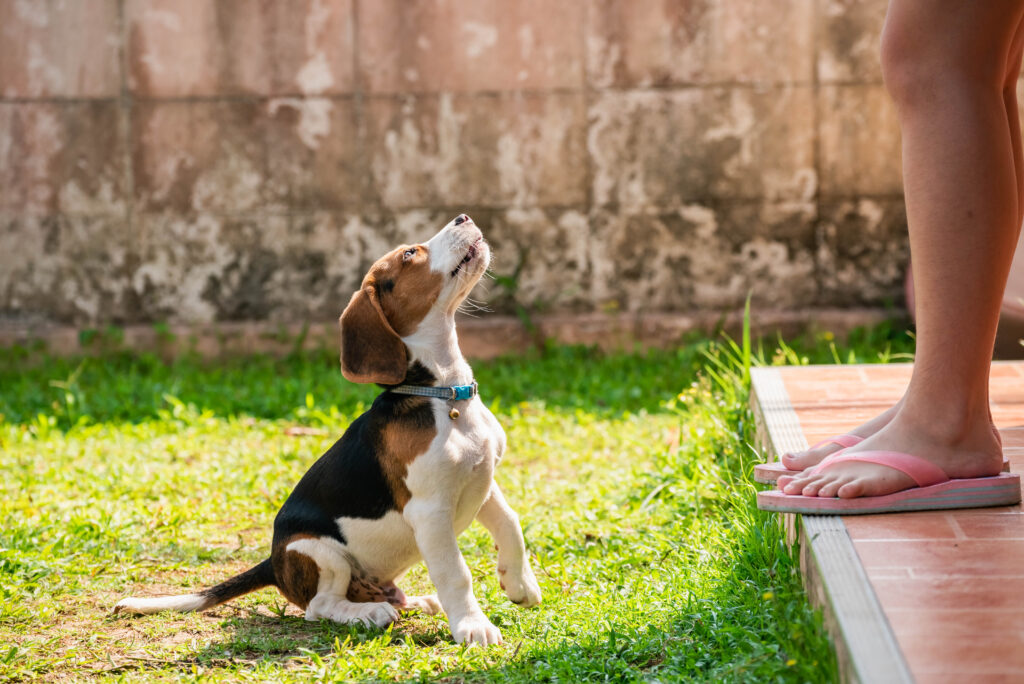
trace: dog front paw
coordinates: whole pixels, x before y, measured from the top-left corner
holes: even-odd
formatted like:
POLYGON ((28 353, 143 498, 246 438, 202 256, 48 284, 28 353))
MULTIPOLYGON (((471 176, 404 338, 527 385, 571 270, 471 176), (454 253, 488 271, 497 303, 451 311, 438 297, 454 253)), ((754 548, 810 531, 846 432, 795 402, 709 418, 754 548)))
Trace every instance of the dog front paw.
POLYGON ((499 569, 500 585, 508 597, 514 603, 526 607, 536 606, 542 603, 541 590, 530 566, 526 565, 516 577, 507 572, 502 574, 499 569))
POLYGON ((451 628, 454 639, 458 643, 489 645, 502 643, 501 633, 482 613, 474 616, 469 616, 452 622, 451 628))

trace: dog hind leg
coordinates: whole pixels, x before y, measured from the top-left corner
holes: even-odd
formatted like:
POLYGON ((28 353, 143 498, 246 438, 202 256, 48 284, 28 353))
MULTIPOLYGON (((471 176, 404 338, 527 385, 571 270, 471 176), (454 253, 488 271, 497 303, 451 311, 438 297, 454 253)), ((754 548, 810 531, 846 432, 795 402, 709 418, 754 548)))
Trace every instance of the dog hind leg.
POLYGON ((381 583, 375 583, 373 578, 364 578, 357 573, 353 573, 347 592, 347 600, 358 603, 386 601, 400 610, 405 611, 416 610, 431 616, 442 612, 442 607, 436 595, 418 596, 409 597, 392 581, 381 583))
POLYGON ((367 626, 385 627, 398 619, 397 608, 386 600, 369 602, 356 602, 349 599, 349 590, 352 578, 352 568, 340 543, 330 538, 304 538, 288 543, 284 556, 282 580, 279 585, 287 597, 305 609, 305 620, 313 621, 324 618, 343 624, 361 623, 367 626), (313 591, 311 565, 316 567, 315 587, 313 591), (297 580, 292 585, 285 577, 294 576, 297 580), (300 603, 291 596, 305 600, 300 603), (287 582, 290 586, 286 592, 284 586, 287 582))

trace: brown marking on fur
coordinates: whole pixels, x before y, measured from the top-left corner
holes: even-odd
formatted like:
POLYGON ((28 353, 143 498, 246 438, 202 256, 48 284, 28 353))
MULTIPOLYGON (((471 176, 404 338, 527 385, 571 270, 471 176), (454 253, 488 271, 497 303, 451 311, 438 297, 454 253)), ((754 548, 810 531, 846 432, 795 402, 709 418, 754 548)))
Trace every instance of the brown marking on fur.
POLYGON ((352 382, 361 383, 400 384, 404 380, 407 366, 407 355, 405 346, 384 315, 374 287, 363 287, 354 294, 339 320, 341 328, 341 367, 343 375, 352 382))
MULTIPOLYGON (((408 465, 418 456, 426 452, 437 433, 436 425, 431 424, 429 428, 414 428, 403 422, 394 422, 385 426, 382 432, 382 452, 379 456, 379 460, 392 492, 398 512, 402 512, 411 495, 405 483, 408 465)), ((418 398, 413 401, 426 401, 418 398)))
POLYGON ((443 275, 430 270, 428 249, 423 245, 409 246, 403 245, 393 250, 373 264, 364 278, 359 291, 354 294, 339 320, 342 332, 341 366, 344 376, 351 381, 360 383, 399 384, 404 380, 407 363, 407 353, 400 337, 412 334, 436 301, 444 282, 443 275), (415 255, 405 256, 407 250, 416 250, 415 255))
POLYGON ((376 277, 381 281, 386 277, 394 283, 393 287, 380 295, 382 309, 394 330, 401 336, 406 336, 414 332, 436 301, 444 282, 444 275, 430 270, 428 249, 421 245, 415 246, 402 246, 384 258, 389 266, 376 277), (416 249, 416 255, 406 259, 405 250, 416 249))
POLYGON ((392 582, 381 584, 371 582, 364 578, 353 576, 350 582, 346 597, 350 601, 355 603, 366 602, 386 602, 400 608, 406 606, 407 600, 403 592, 392 582))
POLYGON ((316 594, 319 586, 319 569, 313 558, 294 550, 287 550, 288 544, 301 539, 318 539, 312 535, 299 534, 291 537, 276 545, 272 552, 272 563, 278 588, 287 599, 304 610, 316 594))

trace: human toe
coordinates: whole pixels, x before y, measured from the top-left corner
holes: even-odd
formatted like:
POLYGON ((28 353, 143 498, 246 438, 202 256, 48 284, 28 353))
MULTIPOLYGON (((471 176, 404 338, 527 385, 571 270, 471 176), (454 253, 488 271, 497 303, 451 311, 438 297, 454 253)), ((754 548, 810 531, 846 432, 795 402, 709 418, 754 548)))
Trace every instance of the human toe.
POLYGON ((839 490, 851 480, 850 478, 838 478, 821 486, 816 495, 823 498, 832 498, 836 497, 839 490))
POLYGON ((786 484, 780 487, 784 493, 795 495, 801 494, 804 488, 815 478, 806 476, 801 477, 796 477, 786 484))
POLYGON ((806 496, 817 496, 821 488, 827 484, 828 484, 828 480, 824 478, 814 478, 807 483, 800 492, 801 495, 806 496))
POLYGON ((864 478, 855 478, 840 486, 836 491, 836 495, 840 498, 847 499, 858 498, 866 495, 866 482, 864 478))
POLYGON ((800 451, 802 452, 789 453, 783 454, 780 460, 785 467, 791 470, 801 471, 814 465, 821 460, 814 454, 810 451, 800 451))

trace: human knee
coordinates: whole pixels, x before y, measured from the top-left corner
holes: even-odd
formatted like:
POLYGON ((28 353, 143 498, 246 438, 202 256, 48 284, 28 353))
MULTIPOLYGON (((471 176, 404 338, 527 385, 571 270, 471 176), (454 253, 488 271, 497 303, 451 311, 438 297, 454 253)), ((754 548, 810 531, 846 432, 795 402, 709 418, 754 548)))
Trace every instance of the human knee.
POLYGON ((914 32, 903 27, 900 22, 889 20, 886 24, 882 34, 880 57, 883 77, 887 89, 895 102, 900 106, 911 105, 921 100, 922 96, 935 86, 942 74, 928 47, 921 44, 914 32))
POLYGON ((942 40, 940 36, 924 34, 919 26, 903 19, 889 17, 886 22, 882 35, 880 55, 883 79, 890 94, 899 108, 904 109, 933 104, 934 100, 956 90, 988 90, 993 93, 1002 91, 1004 86, 1005 68, 998 58, 997 51, 990 46, 973 45, 973 38, 961 36, 947 36, 948 40, 942 40))

